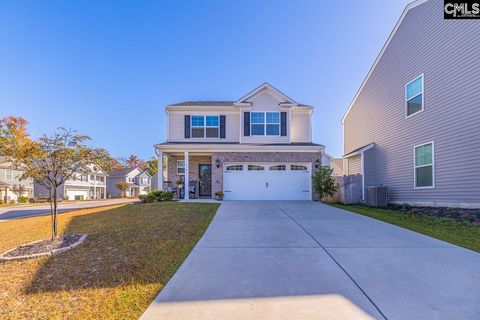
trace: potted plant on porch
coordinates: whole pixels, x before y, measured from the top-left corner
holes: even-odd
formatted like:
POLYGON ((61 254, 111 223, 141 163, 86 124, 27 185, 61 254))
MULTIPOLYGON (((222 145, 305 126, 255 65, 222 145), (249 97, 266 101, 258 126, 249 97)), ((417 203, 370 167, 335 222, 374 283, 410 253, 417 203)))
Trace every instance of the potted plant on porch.
POLYGON ((180 179, 179 178, 176 182, 178 188, 181 189, 183 188, 183 181, 180 179))
POLYGON ((219 200, 219 201, 223 200, 224 194, 223 192, 219 191, 217 192, 215 192, 215 200, 219 200))

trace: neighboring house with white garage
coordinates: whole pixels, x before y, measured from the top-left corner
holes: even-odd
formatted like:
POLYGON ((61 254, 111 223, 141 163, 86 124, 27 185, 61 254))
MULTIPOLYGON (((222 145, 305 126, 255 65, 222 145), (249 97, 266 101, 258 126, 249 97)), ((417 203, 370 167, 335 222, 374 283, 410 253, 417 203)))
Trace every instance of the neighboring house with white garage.
MULTIPOLYGON (((98 166, 93 164, 89 166, 89 171, 83 174, 77 173, 75 174, 57 189, 58 197, 65 200, 85 200, 106 199, 106 182, 107 174, 98 166)), ((49 197, 49 191, 38 183, 35 183, 35 197, 49 197)))
POLYGON ((13 190, 21 186, 25 189, 21 196, 28 197, 32 197, 34 187, 32 179, 21 179, 24 172, 19 168, 15 168, 11 162, 7 161, 7 159, 3 157, 0 157, 0 200, 6 203, 13 201, 18 202, 18 195, 13 190))
POLYGON ((110 172, 107 181, 107 194, 112 197, 116 198, 122 196, 122 191, 118 189, 117 184, 120 182, 125 182, 129 185, 125 192, 125 196, 130 197, 136 197, 139 195, 146 194, 151 191, 151 177, 148 172, 137 167, 129 168, 117 169, 110 172))
POLYGON ((480 49, 479 20, 444 20, 444 0, 417 0, 407 6, 348 109, 342 120, 344 132, 344 175, 361 174, 363 179, 364 197, 369 186, 387 186, 389 198, 392 203, 432 206, 465 207, 480 207, 480 62, 479 55, 480 49))
MULTIPOLYGON (((167 141, 154 146, 159 160, 159 167, 163 168, 163 162, 167 161, 166 176, 158 175, 158 185, 165 187, 162 182, 168 181, 174 184, 176 180, 189 181, 189 185, 195 189, 194 194, 199 197, 212 198, 216 192, 223 192, 225 200, 249 200, 282 199, 309 200, 313 197, 311 177, 315 169, 321 165, 324 146, 312 142, 312 125, 311 120, 314 107, 298 103, 269 84, 265 83, 239 99, 234 101, 191 101, 176 103, 166 106, 167 122, 167 141)), ((188 192, 184 198, 190 198, 188 192)))

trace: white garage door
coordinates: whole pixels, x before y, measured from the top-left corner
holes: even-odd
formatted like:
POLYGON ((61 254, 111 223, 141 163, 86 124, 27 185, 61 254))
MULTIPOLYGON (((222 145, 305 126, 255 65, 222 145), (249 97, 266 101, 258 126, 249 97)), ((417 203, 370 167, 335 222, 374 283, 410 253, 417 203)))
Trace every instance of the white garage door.
POLYGON ((223 169, 224 170, 223 181, 225 200, 311 200, 311 163, 225 163, 223 169))
POLYGON ((87 200, 88 198, 88 190, 66 190, 66 195, 68 198, 68 200, 87 200))

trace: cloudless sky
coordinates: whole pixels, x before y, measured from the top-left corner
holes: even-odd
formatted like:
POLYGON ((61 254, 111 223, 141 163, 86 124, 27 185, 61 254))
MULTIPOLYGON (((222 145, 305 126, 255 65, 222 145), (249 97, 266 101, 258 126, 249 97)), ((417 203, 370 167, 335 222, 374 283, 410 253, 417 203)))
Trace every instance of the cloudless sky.
POLYGON ((52 132, 59 126, 75 129, 92 137, 91 145, 107 148, 114 157, 126 157, 133 153, 146 160, 154 154, 153 145, 166 140, 165 104, 188 100, 236 100, 262 83, 268 82, 298 102, 315 106, 313 121, 313 141, 326 145, 329 154, 342 156, 342 129, 340 120, 409 0, 362 0, 338 1, 302 0, 280 1, 276 0, 172 1, 30 1, 2 0, 0 4, 0 116, 17 115, 27 119, 33 137, 52 132))

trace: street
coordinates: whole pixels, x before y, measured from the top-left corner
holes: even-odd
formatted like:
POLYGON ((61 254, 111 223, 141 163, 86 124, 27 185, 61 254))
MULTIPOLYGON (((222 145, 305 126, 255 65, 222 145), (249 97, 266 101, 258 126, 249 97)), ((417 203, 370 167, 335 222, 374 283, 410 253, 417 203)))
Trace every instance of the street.
MULTIPOLYGON (((14 206, 10 207, 0 208, 0 222, 9 220, 14 219, 42 215, 46 215, 50 213, 50 207, 49 203, 44 203, 40 204, 37 204, 25 206, 14 206)), ((91 201, 75 202, 60 202, 58 206, 58 211, 60 212, 71 211, 75 209, 82 209, 89 208, 112 205, 127 203, 132 203, 139 200, 136 198, 120 198, 118 199, 112 199, 91 201)))

